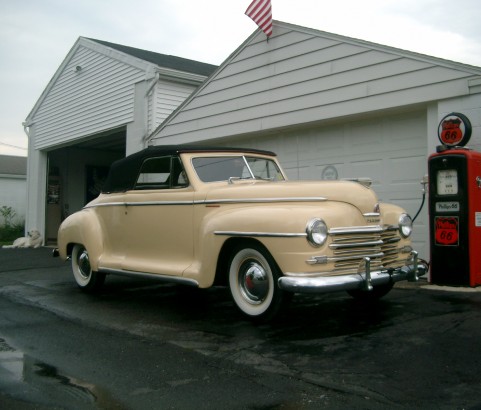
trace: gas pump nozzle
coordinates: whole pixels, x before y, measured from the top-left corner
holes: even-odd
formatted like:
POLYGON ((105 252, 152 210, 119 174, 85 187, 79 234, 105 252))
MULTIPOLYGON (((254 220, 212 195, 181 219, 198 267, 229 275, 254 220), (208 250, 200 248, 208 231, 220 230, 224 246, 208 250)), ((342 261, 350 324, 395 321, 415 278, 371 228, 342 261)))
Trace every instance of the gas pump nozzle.
POLYGON ((425 174, 420 182, 420 183, 422 186, 422 192, 423 194, 426 193, 426 187, 429 183, 429 179, 428 174, 425 174))

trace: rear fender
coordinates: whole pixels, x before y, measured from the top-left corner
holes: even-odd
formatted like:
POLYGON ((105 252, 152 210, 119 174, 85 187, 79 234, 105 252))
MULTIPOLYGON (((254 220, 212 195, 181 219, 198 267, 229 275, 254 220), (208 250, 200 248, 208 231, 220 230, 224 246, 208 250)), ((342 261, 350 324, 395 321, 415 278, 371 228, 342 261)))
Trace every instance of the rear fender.
POLYGON ((104 250, 104 246, 103 233, 99 222, 95 214, 92 209, 84 209, 71 215, 63 221, 59 229, 58 238, 58 242, 59 256, 65 261, 70 255, 74 244, 81 244, 87 249, 92 270, 97 271, 99 264, 99 260, 104 250))

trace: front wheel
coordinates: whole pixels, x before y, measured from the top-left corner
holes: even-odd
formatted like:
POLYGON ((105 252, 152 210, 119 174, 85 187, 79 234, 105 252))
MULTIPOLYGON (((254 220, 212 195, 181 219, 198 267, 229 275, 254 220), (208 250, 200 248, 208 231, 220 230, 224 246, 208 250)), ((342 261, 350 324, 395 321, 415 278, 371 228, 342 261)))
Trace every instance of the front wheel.
POLYGON ((82 290, 89 292, 95 291, 101 287, 105 280, 105 274, 91 270, 88 252, 83 245, 76 244, 73 249, 72 254, 72 271, 77 284, 82 290))
POLYGON ((232 254, 229 265, 229 286, 234 302, 241 312, 253 320, 265 322, 275 317, 278 313, 288 302, 292 295, 281 290, 277 283, 280 273, 275 263, 270 255, 260 247, 255 245, 251 245, 246 247, 238 247, 232 254))

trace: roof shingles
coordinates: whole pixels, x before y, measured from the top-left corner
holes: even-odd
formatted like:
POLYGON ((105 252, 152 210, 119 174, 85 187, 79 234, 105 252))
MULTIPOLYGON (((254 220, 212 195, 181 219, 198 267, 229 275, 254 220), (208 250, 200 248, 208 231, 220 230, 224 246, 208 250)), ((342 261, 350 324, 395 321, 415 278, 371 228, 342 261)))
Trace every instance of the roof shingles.
POLYGON ((136 48, 95 39, 89 38, 90 40, 138 58, 155 64, 161 67, 207 76, 216 70, 218 66, 175 56, 162 54, 146 50, 136 48))
POLYGON ((5 175, 26 175, 27 167, 27 157, 19 156, 0 155, 0 174, 5 175))

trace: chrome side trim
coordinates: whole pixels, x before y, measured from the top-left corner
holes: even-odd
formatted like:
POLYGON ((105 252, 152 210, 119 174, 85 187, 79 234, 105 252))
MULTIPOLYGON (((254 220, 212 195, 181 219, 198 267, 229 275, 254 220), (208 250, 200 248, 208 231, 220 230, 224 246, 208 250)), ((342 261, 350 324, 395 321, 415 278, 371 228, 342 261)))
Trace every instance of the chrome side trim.
POLYGON ((193 205, 197 202, 193 201, 147 201, 143 202, 114 202, 104 203, 89 205, 84 206, 84 209, 91 208, 99 207, 116 206, 156 206, 189 205, 193 205))
POLYGON ((191 286, 198 287, 198 282, 193 279, 174 276, 158 274, 154 274, 145 272, 139 272, 120 269, 115 269, 99 267, 99 272, 123 276, 134 277, 146 279, 151 279, 159 281, 173 283, 177 283, 191 286))
POLYGON ((202 205, 225 204, 248 203, 266 203, 289 202, 323 202, 328 200, 324 197, 304 197, 286 198, 280 197, 282 198, 256 198, 234 199, 201 200, 183 201, 156 201, 134 202, 111 202, 88 205, 84 206, 83 209, 99 207, 114 206, 156 206, 189 205, 202 205))
POLYGON ((217 204, 246 203, 264 203, 287 202, 323 202, 329 200, 324 197, 280 197, 278 198, 255 198, 233 199, 226 199, 208 200, 202 201, 206 204, 217 204))
POLYGON ((193 205, 195 201, 146 201, 144 202, 128 202, 124 203, 126 207, 127 206, 158 206, 187 205, 193 205))
POLYGON ((106 203, 96 204, 92 205, 88 204, 83 207, 83 209, 93 208, 97 207, 114 206, 123 206, 127 205, 123 202, 108 202, 110 203, 106 203))
POLYGON ((214 235, 232 236, 241 237, 281 237, 286 238, 301 237, 305 237, 308 235, 305 233, 280 233, 258 232, 251 232, 229 231, 214 231, 214 235))

